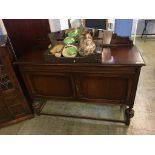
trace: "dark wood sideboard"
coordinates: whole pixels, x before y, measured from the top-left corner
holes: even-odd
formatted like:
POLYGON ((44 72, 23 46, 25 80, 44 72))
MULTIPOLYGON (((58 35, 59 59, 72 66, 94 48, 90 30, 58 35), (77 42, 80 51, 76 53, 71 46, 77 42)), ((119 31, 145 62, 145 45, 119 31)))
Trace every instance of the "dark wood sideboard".
MULTIPOLYGON (((76 100, 89 102, 93 103, 104 104, 104 103, 125 105, 127 106, 126 113, 126 124, 129 124, 130 119, 133 115, 133 110, 132 110, 134 103, 139 76, 141 68, 144 64, 137 47, 132 48, 116 48, 109 51, 113 57, 113 62, 108 63, 104 62, 100 63, 84 64, 48 64, 44 63, 43 54, 44 50, 40 50, 32 51, 28 54, 17 61, 13 64, 18 66, 25 82, 27 88, 32 98, 36 99, 42 98, 49 99, 76 100)), ((38 106, 37 104, 36 110, 40 110, 38 106)))
MULTIPOLYGON (((133 109, 137 86, 140 73, 141 67, 145 65, 143 60, 139 51, 136 46, 130 47, 125 47, 105 48, 102 54, 102 61, 99 63, 70 63, 66 64, 60 63, 53 64, 45 62, 44 57, 44 53, 48 47, 42 44, 35 43, 30 47, 22 51, 18 52, 16 61, 12 62, 15 68, 19 69, 22 78, 31 98, 35 101, 37 99, 46 99, 73 100, 84 101, 90 103, 99 104, 103 104, 120 105, 125 106, 125 121, 121 121, 127 124, 125 125, 130 125, 130 118, 132 118, 134 114, 134 110, 133 109)), ((42 106, 43 105, 38 103, 33 105, 37 113, 40 114, 42 106)), ((11 39, 11 33, 13 30, 7 25, 8 23, 4 19, 4 23, 7 29, 11 39)), ((16 42, 12 42, 14 48, 15 43, 16 42)), ((48 45, 48 40, 46 41, 47 45, 48 45)))

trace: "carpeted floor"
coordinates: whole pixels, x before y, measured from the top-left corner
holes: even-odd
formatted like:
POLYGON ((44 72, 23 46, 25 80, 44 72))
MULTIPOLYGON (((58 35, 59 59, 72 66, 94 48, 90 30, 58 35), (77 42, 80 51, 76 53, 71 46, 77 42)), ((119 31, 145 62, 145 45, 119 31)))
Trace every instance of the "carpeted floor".
MULTIPOLYGON (((136 41, 136 45, 140 48, 141 51, 147 66, 143 67, 141 73, 137 92, 134 109, 135 109, 135 116, 131 121, 131 125, 128 127, 122 124, 118 124, 100 121, 89 120, 66 118, 61 117, 41 116, 36 116, 35 118, 28 120, 22 122, 11 126, 0 129, 0 134, 44 134, 42 135, 59 134, 63 135, 66 134, 107 134, 105 135, 114 134, 120 134, 118 135, 125 134, 155 134, 155 40, 148 40, 144 43, 139 37, 136 41)), ((119 107, 103 107, 95 105, 81 104, 75 102, 64 104, 64 102, 60 102, 56 103, 55 101, 48 101, 47 105, 44 107, 44 111, 49 112, 60 112, 84 115, 91 116, 103 117, 102 111, 105 111, 104 117, 112 117, 122 119, 122 113, 119 107)))

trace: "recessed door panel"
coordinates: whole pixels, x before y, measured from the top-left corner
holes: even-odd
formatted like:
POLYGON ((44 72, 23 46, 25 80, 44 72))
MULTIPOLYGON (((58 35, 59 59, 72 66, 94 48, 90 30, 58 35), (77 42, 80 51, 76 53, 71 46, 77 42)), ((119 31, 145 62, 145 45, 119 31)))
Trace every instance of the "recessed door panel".
POLYGON ((8 121, 12 119, 11 115, 8 110, 1 96, 0 97, 0 123, 2 123, 6 121, 8 121))
POLYGON ((71 75, 63 73, 39 73, 35 72, 34 74, 32 73, 27 73, 26 76, 26 83, 29 88, 30 88, 32 95, 37 96, 47 96, 51 97, 66 98, 72 98, 74 96, 74 92, 71 75))
POLYGON ((81 98, 90 99, 111 100, 122 101, 128 98, 129 92, 131 87, 130 82, 130 78, 127 76, 123 76, 107 74, 97 74, 90 73, 86 74, 79 74, 78 82, 79 88, 79 94, 81 98))

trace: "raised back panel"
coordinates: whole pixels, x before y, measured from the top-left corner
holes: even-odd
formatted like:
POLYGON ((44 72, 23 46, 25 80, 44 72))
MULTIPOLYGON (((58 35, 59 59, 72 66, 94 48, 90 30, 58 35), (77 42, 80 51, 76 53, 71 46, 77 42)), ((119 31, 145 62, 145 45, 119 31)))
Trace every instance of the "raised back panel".
POLYGON ((9 36, 14 49, 17 56, 18 57, 25 51, 28 49, 38 45, 40 45, 41 41, 43 42, 43 41, 47 40, 47 34, 50 33, 50 29, 48 19, 3 19, 4 24, 7 31, 8 35, 9 36))

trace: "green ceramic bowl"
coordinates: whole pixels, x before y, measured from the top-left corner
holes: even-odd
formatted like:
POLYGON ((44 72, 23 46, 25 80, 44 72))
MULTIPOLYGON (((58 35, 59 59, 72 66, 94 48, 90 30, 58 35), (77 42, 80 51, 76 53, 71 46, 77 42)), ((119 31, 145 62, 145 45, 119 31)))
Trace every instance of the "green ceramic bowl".
POLYGON ((70 44, 74 44, 75 43, 75 39, 72 37, 67 37, 64 39, 64 43, 67 45, 70 44))

